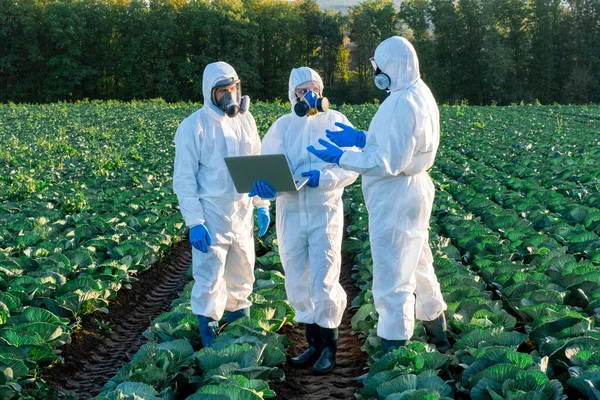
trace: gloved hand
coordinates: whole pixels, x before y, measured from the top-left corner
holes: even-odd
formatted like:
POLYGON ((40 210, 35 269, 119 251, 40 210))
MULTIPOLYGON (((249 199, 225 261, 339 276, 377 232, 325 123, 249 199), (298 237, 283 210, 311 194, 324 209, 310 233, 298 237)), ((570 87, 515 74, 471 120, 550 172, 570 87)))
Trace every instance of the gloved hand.
POLYGON ((338 147, 334 145, 323 139, 319 139, 318 142, 323 146, 327 148, 323 150, 317 149, 311 145, 307 147, 307 150, 312 153, 325 162, 334 163, 339 165, 339 161, 344 151, 338 147))
POLYGON ((191 245, 192 243, 193 247, 202 252, 206 253, 208 252, 208 248, 211 244, 211 238, 209 232, 204 224, 200 224, 195 226, 190 229, 190 234, 189 234, 191 245))
POLYGON ((336 131, 326 130, 326 135, 329 140, 338 146, 343 147, 351 147, 355 146, 359 148, 363 148, 366 143, 366 132, 357 130, 352 127, 336 121, 335 125, 342 129, 341 131, 336 131))
POLYGON ((259 236, 263 236, 266 232, 269 226, 270 222, 270 216, 268 208, 264 207, 262 207, 257 209, 257 218, 259 230, 258 234, 259 236))
POLYGON ((312 170, 305 172, 301 173, 301 175, 305 177, 309 177, 309 178, 306 184, 310 187, 314 188, 318 186, 319 185, 320 175, 320 171, 316 170, 312 170))
POLYGON ((252 191, 248 195, 249 197, 258 196, 263 199, 268 199, 275 198, 276 194, 272 187, 267 182, 258 180, 253 183, 253 187, 252 191))

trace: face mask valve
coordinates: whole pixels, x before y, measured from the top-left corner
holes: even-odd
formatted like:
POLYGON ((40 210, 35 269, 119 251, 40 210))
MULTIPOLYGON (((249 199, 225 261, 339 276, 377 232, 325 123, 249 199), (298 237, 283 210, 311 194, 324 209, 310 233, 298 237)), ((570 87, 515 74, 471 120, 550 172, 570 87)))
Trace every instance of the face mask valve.
POLYGON ((381 71, 381 70, 377 65, 373 57, 370 59, 374 72, 374 83, 377 88, 381 90, 388 90, 391 84, 391 80, 389 76, 381 71))
POLYGON ((297 100, 299 101, 295 104, 294 109, 297 116, 303 117, 307 115, 314 116, 318 114, 318 112, 326 112, 329 107, 329 100, 325 97, 319 97, 317 93, 311 90, 310 90, 301 98, 297 100))
POLYGON ((250 98, 246 95, 241 97, 241 88, 239 80, 230 78, 218 82, 212 90, 212 103, 216 106, 225 114, 229 117, 232 118, 236 117, 239 113, 243 114, 248 111, 250 104, 250 98), (218 102, 216 100, 217 92, 220 88, 232 86, 235 85, 235 89, 232 89, 223 95, 218 102))

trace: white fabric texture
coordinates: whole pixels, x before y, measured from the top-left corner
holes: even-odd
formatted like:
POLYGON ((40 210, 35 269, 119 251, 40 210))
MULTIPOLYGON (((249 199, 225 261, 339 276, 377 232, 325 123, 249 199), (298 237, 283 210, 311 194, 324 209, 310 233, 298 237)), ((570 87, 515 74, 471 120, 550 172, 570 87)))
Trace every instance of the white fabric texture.
POLYGON ((260 155, 261 145, 254 119, 249 112, 230 118, 211 102, 211 91, 216 83, 226 78, 237 77, 235 70, 225 62, 216 62, 206 66, 203 77, 204 106, 181 122, 175 136, 176 152, 174 165, 173 188, 178 198, 180 210, 188 228, 204 223, 213 241, 207 254, 193 249, 193 267, 195 283, 192 293, 191 303, 194 314, 207 316, 217 320, 222 317, 224 310, 233 311, 249 306, 247 298, 252 289, 254 256, 253 227, 253 207, 269 207, 269 202, 255 197, 251 199, 245 194, 237 193, 224 161, 225 156, 260 155), (237 278, 228 281, 229 275, 237 278))
MULTIPOLYGON (((350 124, 346 117, 337 111, 331 110, 312 116, 299 117, 293 112, 280 118, 271 126, 262 143, 262 154, 285 154, 293 175, 316 169, 320 171, 319 185, 315 188, 305 186, 297 192, 279 192, 276 201, 277 210, 276 225, 280 254, 286 277, 286 290, 289 301, 296 314, 295 321, 305 323, 315 323, 324 328, 335 328, 339 326, 347 302, 345 293, 339 282, 341 263, 341 247, 344 221, 342 196, 345 186, 352 184, 356 179, 358 174, 324 162, 307 151, 306 147, 321 138, 326 139, 325 129, 335 129, 334 122, 350 124)), ((320 76, 310 68, 303 67, 292 70, 289 82, 289 96, 293 106, 295 99, 294 91, 297 86, 308 81, 322 82, 320 76)))
POLYGON ((390 96, 381 104, 368 129, 366 144, 362 152, 345 152, 339 162, 343 168, 361 173, 363 191, 369 215, 369 230, 374 270, 373 291, 376 308, 379 314, 378 336, 390 340, 408 340, 412 336, 415 316, 415 293, 417 318, 428 321, 437 318, 446 308, 432 265, 432 257, 428 242, 428 229, 435 191, 434 185, 426 171, 433 165, 440 138, 439 111, 433 95, 425 83, 420 79, 418 59, 415 50, 405 38, 393 37, 382 42, 375 51, 375 61, 380 69, 391 78, 390 96))

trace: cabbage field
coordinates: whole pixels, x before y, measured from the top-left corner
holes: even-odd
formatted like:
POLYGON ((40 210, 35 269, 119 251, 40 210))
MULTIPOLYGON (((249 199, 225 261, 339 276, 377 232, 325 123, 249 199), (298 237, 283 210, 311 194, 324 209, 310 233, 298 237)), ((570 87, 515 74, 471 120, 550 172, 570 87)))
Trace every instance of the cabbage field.
MULTIPOLYGON (((306 371, 289 370, 284 361, 304 345, 300 328, 292 326, 293 312, 286 301, 283 270, 279 260, 274 223, 265 237, 256 240, 257 260, 251 315, 225 327, 211 348, 201 348, 196 320, 189 306, 191 286, 189 244, 171 184, 174 150, 173 137, 179 122, 201 105, 155 101, 137 102, 90 102, 38 105, 0 104, 0 399, 260 399, 267 398, 448 399, 600 399, 600 269, 600 106, 521 106, 499 107, 441 106, 442 141, 431 175, 436 185, 436 199, 429 227, 434 264, 448 307, 446 318, 453 348, 443 355, 427 344, 423 326, 418 322, 410 344, 383 356, 375 332, 377 321, 371 290, 372 262, 368 239, 366 211, 359 183, 347 189, 344 200, 348 235, 343 244, 345 290, 352 294, 341 331, 338 365, 331 376, 314 376, 306 371), (362 372, 369 372, 363 386, 353 380, 362 372)), ((262 137, 275 119, 289 111, 289 104, 257 103, 251 108, 262 137)), ((366 129, 378 106, 372 105, 338 107, 359 128, 366 129)))

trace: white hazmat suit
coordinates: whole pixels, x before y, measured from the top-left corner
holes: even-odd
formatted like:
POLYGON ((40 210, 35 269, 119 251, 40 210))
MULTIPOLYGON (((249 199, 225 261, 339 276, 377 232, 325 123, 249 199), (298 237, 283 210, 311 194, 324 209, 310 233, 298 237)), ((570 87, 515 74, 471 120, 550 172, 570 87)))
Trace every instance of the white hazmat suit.
POLYGON ((439 112, 434 97, 425 83, 420 79, 418 59, 413 46, 405 38, 393 37, 382 42, 376 49, 374 58, 377 65, 390 79, 390 96, 381 104, 368 129, 366 144, 362 152, 346 152, 340 157, 339 165, 346 169, 361 173, 363 191, 369 215, 369 233, 374 266, 373 293, 375 303, 379 316, 377 331, 379 337, 389 340, 409 340, 413 333, 415 308, 417 318, 424 321, 434 321, 446 308, 432 264, 433 258, 428 242, 428 229, 435 189, 427 171, 433 164, 440 139, 439 112))
MULTIPOLYGON (((344 187, 354 182, 358 174, 324 162, 306 151, 306 147, 320 138, 325 138, 325 130, 338 122, 349 124, 348 118, 336 111, 331 110, 309 117, 299 117, 293 112, 278 119, 271 127, 263 139, 262 154, 285 154, 293 174, 316 170, 320 171, 319 185, 314 188, 305 186, 297 192, 280 192, 277 197, 276 225, 280 254, 286 277, 286 290, 289 301, 296 314, 295 321, 310 324, 315 323, 324 328, 338 328, 346 305, 346 295, 339 282, 341 263, 341 246, 344 222, 342 195, 344 187)), ((311 68, 303 67, 292 70, 289 82, 289 98, 293 109, 296 102, 295 90, 297 86, 310 81, 318 82, 323 89, 321 77, 311 68)))
POLYGON ((252 291, 254 276, 253 272, 255 257, 253 234, 253 207, 269 207, 269 202, 256 197, 251 199, 245 194, 237 193, 224 161, 225 156, 260 155, 261 144, 253 116, 248 112, 230 118, 211 102, 211 92, 216 83, 228 78, 238 79, 236 71, 224 61, 207 65, 203 77, 203 88, 204 106, 180 123, 175 137, 176 153, 174 166, 173 187, 178 197, 180 209, 188 228, 204 223, 213 241, 206 254, 192 247, 194 285, 192 290, 191 305, 194 314, 211 318, 218 321, 225 311, 236 311, 251 306, 248 297, 252 291))

